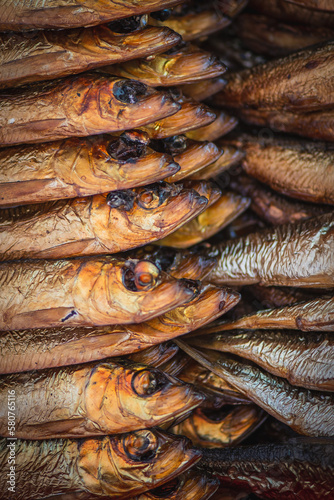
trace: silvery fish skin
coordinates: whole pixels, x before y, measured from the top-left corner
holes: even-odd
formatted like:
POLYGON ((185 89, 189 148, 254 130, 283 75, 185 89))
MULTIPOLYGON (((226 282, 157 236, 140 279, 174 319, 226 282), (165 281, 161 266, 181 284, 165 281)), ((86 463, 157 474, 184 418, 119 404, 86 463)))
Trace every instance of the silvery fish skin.
POLYGON ((239 163, 243 158, 245 153, 240 149, 228 144, 226 144, 222 141, 220 141, 219 144, 223 149, 223 153, 220 158, 210 165, 202 169, 198 172, 190 175, 189 178, 191 180, 206 180, 210 178, 214 178, 231 167, 239 163))
MULTIPOLYGON (((202 452, 190 448, 189 440, 154 429, 155 430, 141 430, 130 433, 97 438, 44 440, 40 441, 19 440, 15 441, 16 469, 16 481, 15 494, 9 498, 5 473, 0 484, 2 498, 20 500, 33 500, 54 495, 82 491, 86 493, 122 499, 131 497, 158 486, 184 472, 200 459, 202 452)), ((0 461, 2 470, 6 472, 9 453, 6 438, 1 441, 0 461)))
POLYGON ((241 72, 231 74, 227 79, 227 83, 223 90, 213 98, 217 105, 233 108, 254 108, 258 110, 281 110, 293 112, 305 112, 318 111, 333 104, 333 95, 334 83, 331 78, 332 68, 334 64, 334 42, 329 42, 315 48, 306 49, 286 57, 269 62, 241 72))
POLYGON ((139 26, 129 33, 118 33, 106 25, 65 31, 41 31, 34 33, 1 33, 0 38, 0 88, 12 87, 32 82, 47 80, 74 74, 105 65, 116 63, 161 52, 179 43, 182 37, 167 28, 143 27, 139 26))
POLYGON ((285 378, 293 385, 304 387, 309 389, 334 392, 334 339, 331 333, 308 333, 303 335, 299 332, 284 330, 279 331, 265 330, 257 330, 241 332, 233 330, 222 333, 189 338, 188 342, 197 348, 202 348, 231 353, 250 360, 274 375, 285 378))
POLYGON ((174 47, 167 52, 162 54, 153 55, 143 59, 137 59, 118 64, 103 67, 103 71, 122 77, 138 80, 149 86, 171 86, 197 82, 203 79, 214 78, 224 74, 226 70, 226 66, 222 63, 211 53, 201 50, 196 45, 187 44, 186 46, 174 47))
POLYGON ((176 434, 183 435, 189 438, 195 446, 206 448, 211 448, 233 446, 245 439, 255 431, 263 422, 266 417, 263 411, 258 407, 254 405, 236 405, 231 407, 227 405, 223 405, 220 409, 216 410, 198 408, 185 420, 173 427, 171 431, 176 434))
POLYGON ((223 111, 217 111, 215 110, 213 111, 216 115, 216 119, 210 123, 211 124, 196 127, 196 129, 192 130, 186 132, 186 136, 191 139, 201 141, 214 141, 225 135, 231 131, 237 126, 238 122, 237 118, 227 114, 223 111))
POLYGON ((280 22, 270 17, 261 15, 246 13, 237 18, 236 25, 236 30, 238 35, 246 46, 252 50, 268 56, 281 57, 313 45, 334 39, 334 31, 329 28, 304 25, 295 24, 293 18, 290 19, 291 24, 280 22))
MULTIPOLYGON (((28 0, 11 0, 8 2, 2 2, 0 9, 0 29, 3 31, 9 30, 20 31, 25 30, 55 28, 72 28, 84 26, 91 26, 105 23, 117 19, 125 18, 129 16, 141 14, 161 8, 161 0, 125 0, 121 2, 115 1, 97 0, 35 0, 33 4, 28 0)), ((163 7, 169 7, 181 2, 180 0, 164 0, 163 7)))
MULTIPOLYGON (((93 327, 63 326, 52 328, 35 328, 28 330, 2 332, 0 339, 0 373, 11 373, 37 369, 42 369, 88 362, 113 356, 119 356, 150 348, 180 335, 196 329, 217 318, 236 305, 241 296, 236 292, 205 283, 196 293, 192 300, 154 319, 138 324, 93 327)), ((194 291, 196 286, 194 282, 194 291)))
POLYGON ((165 245, 180 248, 185 248, 199 243, 209 238, 218 232, 226 226, 233 220, 247 209, 250 204, 250 199, 242 197, 231 192, 225 192, 218 201, 208 207, 199 215, 166 237, 158 241, 158 245, 165 245))
POLYGON ((177 185, 162 182, 130 190, 115 191, 90 197, 62 200, 45 204, 30 205, 2 210, 0 214, 0 260, 10 260, 28 258, 39 258, 56 259, 68 257, 121 252, 162 238, 203 211, 207 204, 207 198, 199 195, 195 190, 183 189, 183 185, 177 185))
POLYGON ((236 139, 235 145, 245 150, 245 156, 242 161, 242 165, 247 174, 268 185, 274 190, 291 197, 315 203, 334 204, 334 149, 328 144, 314 143, 280 139, 263 139, 248 135, 243 135, 236 139))
POLYGON ((261 219, 273 225, 278 225, 297 222, 311 218, 330 211, 330 206, 321 206, 294 200, 288 197, 280 195, 256 180, 246 175, 240 175, 232 179, 228 187, 230 187, 244 196, 250 197, 251 201, 250 207, 261 219))
POLYGON ((281 286, 294 286, 310 288, 332 288, 334 284, 334 223, 333 214, 329 213, 294 224, 287 224, 268 229, 219 244, 208 251, 209 256, 218 257, 218 264, 208 277, 211 282, 218 284, 236 285, 257 284, 281 286))
POLYGON ((0 145, 46 142, 73 136, 88 136, 102 133, 122 131, 141 126, 175 113, 180 109, 180 105, 174 101, 170 94, 156 91, 137 81, 104 76, 96 73, 69 77, 62 80, 39 83, 20 88, 1 91, 0 110, 1 114, 0 125, 0 145))
POLYGON ((181 87, 182 92, 187 96, 198 101, 204 101, 218 92, 223 89, 226 83, 225 79, 222 77, 218 77, 213 79, 205 79, 201 81, 194 83, 190 84, 186 84, 181 87))
POLYGON ((187 280, 177 280, 162 273, 152 262, 108 257, 81 259, 51 261, 41 260, 6 263, 0 264, 0 279, 2 294, 0 298, 1 309, 0 330, 7 330, 67 326, 83 326, 138 323, 164 313, 192 299, 195 292, 194 282, 187 280))
POLYGON ((84 138, 73 138, 36 145, 23 145, 0 149, 0 206, 5 207, 44 202, 59 199, 73 198, 79 196, 86 196, 153 183, 176 173, 180 168, 168 154, 158 153, 148 146, 148 138, 143 134, 132 132, 125 132, 118 138, 107 135, 101 135, 84 138))
POLYGON ((10 437, 8 426, 6 403, 8 399, 8 391, 15 391, 16 416, 15 425, 16 438, 27 439, 73 438, 122 433, 161 425, 174 417, 182 416, 198 406, 205 399, 194 388, 155 368, 148 367, 144 364, 133 364, 128 361, 107 360, 102 363, 93 363, 71 367, 64 367, 37 372, 0 376, 0 398, 1 402, 0 421, 0 436, 10 437))
POLYGON ((150 25, 163 27, 164 25, 181 35, 184 41, 191 41, 213 33, 222 29, 229 25, 231 21, 228 17, 223 15, 217 8, 210 8, 210 5, 204 4, 195 6, 191 4, 182 4, 171 11, 169 17, 165 18, 163 10, 159 16, 159 11, 149 16, 148 22, 150 25))
POLYGON ((225 322, 224 324, 219 325, 218 329, 214 330, 215 327, 210 328, 210 332, 224 331, 234 329, 291 329, 305 331, 325 331, 332 332, 334 324, 334 296, 325 296, 311 299, 303 302, 277 308, 262 310, 247 316, 242 317, 234 321, 225 322))
POLYGON ((330 497, 334 487, 333 477, 334 439, 306 438, 293 438, 283 444, 273 443, 238 447, 230 449, 203 450, 203 458, 197 466, 203 473, 212 473, 221 480, 224 485, 254 492, 262 498, 267 498, 273 500, 279 500, 283 498, 287 500, 322 500, 330 497))
POLYGON ((191 347, 181 340, 176 340, 177 345, 197 361, 232 385, 268 413, 287 425, 300 434, 317 437, 334 436, 334 394, 306 389, 289 384, 286 380, 270 374, 245 360, 240 360, 227 354, 205 349, 198 350, 191 347))

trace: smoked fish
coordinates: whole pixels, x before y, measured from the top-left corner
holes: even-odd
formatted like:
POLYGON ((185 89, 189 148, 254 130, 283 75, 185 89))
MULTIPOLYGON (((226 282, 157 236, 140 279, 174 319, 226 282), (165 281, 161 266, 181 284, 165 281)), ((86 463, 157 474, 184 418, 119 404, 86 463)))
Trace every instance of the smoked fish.
POLYGON ((271 330, 256 330, 240 332, 233 330, 220 334, 204 335, 188 339, 189 344, 199 348, 211 349, 217 351, 231 353, 252 361, 274 375, 285 378, 293 385, 304 387, 309 389, 334 392, 334 336, 330 333, 313 333, 302 334, 298 332, 286 330, 275 331, 271 330))
POLYGON ((221 90, 225 86, 226 82, 223 77, 218 77, 211 79, 205 79, 195 83, 190 84, 186 84, 181 87, 182 92, 187 96, 198 101, 203 101, 207 99, 221 90))
POLYGON ((14 494, 9 493, 7 482, 8 461, 11 452, 6 439, 1 440, 0 459, 1 469, 4 473, 0 485, 0 497, 9 500, 33 500, 58 494, 82 491, 88 493, 120 499, 128 498, 158 486, 184 472, 197 462, 201 456, 201 452, 191 448, 189 440, 154 429, 97 438, 44 440, 40 441, 24 440, 15 440, 16 477, 14 494))
POLYGON ((0 281, 1 285, 0 306, 0 330, 7 330, 67 326, 83 326, 136 323, 142 322, 176 307, 192 299, 198 288, 196 282, 189 280, 177 280, 162 273, 152 262, 110 257, 91 258, 82 258, 52 261, 41 260, 5 263, 0 264, 0 281))
POLYGON ((124 355, 152 347, 181 335, 197 329, 222 315, 235 306, 240 299, 240 295, 234 291, 208 284, 204 284, 197 292, 192 300, 154 319, 137 324, 93 327, 63 326, 52 328, 25 329, 18 331, 12 331, 2 332, 0 336, 0 373, 10 373, 78 364, 111 357, 124 355))
POLYGON ((206 448, 213 448, 230 446, 234 446, 244 440, 256 430, 263 422, 266 417, 263 411, 258 407, 254 405, 241 405, 232 406, 224 405, 217 410, 198 408, 185 420, 173 427, 171 431, 176 434, 183 435, 189 438, 195 446, 206 448))
POLYGON ((16 418, 15 423, 15 434, 17 438, 30 439, 73 438, 122 433, 161 425, 172 418, 180 416, 197 407, 205 399, 194 388, 155 368, 148 367, 144 364, 134 364, 128 361, 107 360, 102 363, 93 363, 18 374, 7 375, 0 377, 0 436, 9 437, 7 407, 8 391, 15 391, 16 418))
POLYGON ((210 123, 206 125, 200 125, 197 127, 186 132, 186 136, 191 139, 199 141, 214 141, 227 134, 231 131, 237 126, 238 122, 237 118, 233 116, 229 115, 223 111, 214 110, 211 112, 215 113, 216 119, 210 123))
MULTIPOLYGON (((15 0, 8 2, 2 2, 0 8, 0 31, 17 31, 37 29, 43 29, 72 28, 84 26, 92 26, 105 23, 114 20, 149 12, 162 7, 162 2, 159 0, 127 0, 120 2, 114 0, 106 2, 103 0, 35 0, 33 4, 28 0, 15 0)), ((179 0, 164 0, 163 7, 169 7, 181 2, 179 0)))
POLYGON ((5 207, 45 202, 58 199, 73 198, 79 196, 89 196, 100 193, 150 184, 176 173, 180 168, 170 155, 154 151, 148 144, 149 140, 147 136, 133 131, 124 132, 119 138, 104 134, 85 138, 74 138, 34 145, 23 145, 0 149, 0 206, 5 207))
MULTIPOLYGON (((334 296, 323 296, 312 298, 303 302, 295 303, 291 305, 275 308, 257 311, 257 312, 237 319, 233 321, 229 321, 219 326, 219 331, 224 331, 234 329, 291 329, 305 331, 325 331, 332 332, 334 324, 334 296)), ((218 331, 210 328, 210 332, 215 333, 218 331)))
POLYGON ((254 233, 222 243, 209 249, 208 255, 218 259, 218 263, 208 276, 208 280, 217 284, 239 285, 256 284, 282 286, 294 286, 312 288, 332 288, 334 284, 334 223, 333 214, 329 213, 293 224, 286 224, 254 233))
POLYGON ((259 444, 225 449, 203 450, 203 457, 197 467, 203 473, 212 473, 225 485, 252 492, 265 499, 278 500, 296 500, 322 500, 331 498, 334 486, 333 476, 334 450, 334 439, 302 438, 292 438, 284 444, 278 443, 259 444))
POLYGON ((191 189, 184 189, 182 185, 169 184, 162 182, 129 190, 120 190, 88 197, 4 209, 0 213, 0 260, 10 260, 26 258, 40 258, 57 259, 67 257, 121 252, 162 238, 202 212, 207 204, 207 199, 191 189))
POLYGON ((154 55, 141 59, 136 59, 122 63, 103 67, 102 71, 124 78, 128 78, 137 80, 149 86, 172 86, 196 82, 205 79, 214 78, 220 76, 226 72, 226 66, 221 62, 211 53, 203 50, 192 44, 182 44, 172 48, 167 52, 154 55))
POLYGON ((223 153, 218 160, 197 172, 190 175, 189 178, 191 180, 206 180, 217 176, 231 167, 237 164, 241 161, 245 154, 242 150, 231 145, 220 142, 219 143, 223 149, 223 153))
POLYGON ((62 80, 38 83, 19 88, 2 91, 0 98, 0 145, 46 142, 73 136, 86 136, 109 132, 122 131, 141 126, 175 113, 180 109, 180 105, 174 101, 169 93, 156 91, 140 82, 97 74, 87 74, 68 77, 62 80))
POLYGON ((116 63, 162 52, 179 43, 181 36, 167 28, 141 27, 139 17, 138 24, 134 26, 134 30, 125 34, 116 32, 107 25, 63 31, 39 31, 35 33, 0 33, 0 88, 12 87, 32 82, 47 80, 71 75, 102 66, 116 63))
POLYGON ((225 15, 231 18, 232 18, 238 15, 246 6, 248 2, 248 0, 219 0, 214 2, 216 8, 221 10, 221 11, 225 15))
POLYGON ((318 111, 333 105, 334 85, 334 80, 331 76, 334 65, 334 42, 330 41, 314 48, 306 49, 283 58, 270 61, 265 64, 256 66, 250 69, 231 74, 227 79, 227 83, 223 90, 216 94, 213 99, 216 105, 232 108, 254 108, 258 110, 273 110, 296 112, 303 112, 318 111))
POLYGON ((287 425, 300 434, 317 437, 334 436, 334 394, 317 391, 313 391, 292 385, 282 378, 272 375, 260 368, 248 362, 224 353, 203 349, 199 351, 189 346, 181 340, 176 340, 177 345, 198 362, 221 377, 268 413, 287 425))
POLYGON ((248 288, 251 293, 258 301, 262 307, 271 308, 275 308, 283 306, 291 305, 295 303, 302 302, 315 298, 311 296, 308 290, 289 287, 266 287, 259 285, 252 285, 248 288))
POLYGON ((322 11, 326 11, 334 13, 334 7, 331 1, 329 0, 286 0, 287 2, 303 7, 316 10, 322 11))

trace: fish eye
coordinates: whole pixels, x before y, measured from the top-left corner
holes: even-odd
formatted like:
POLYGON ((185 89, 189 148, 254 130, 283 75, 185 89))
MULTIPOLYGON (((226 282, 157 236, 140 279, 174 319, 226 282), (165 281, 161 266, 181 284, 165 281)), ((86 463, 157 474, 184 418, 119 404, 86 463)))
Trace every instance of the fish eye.
POLYGON ((159 270, 152 262, 146 261, 141 261, 137 263, 134 269, 134 280, 137 290, 147 290, 152 288, 156 283, 160 275, 159 270))
POLYGON ((134 391, 137 395, 141 397, 145 397, 150 396, 161 390, 168 382, 168 380, 163 373, 156 370, 150 369, 144 369, 137 372, 133 375, 131 384, 134 391))
POLYGON ((113 191, 108 194, 106 201, 108 205, 112 208, 121 208, 127 211, 131 210, 134 204, 135 194, 132 190, 118 190, 117 191, 113 191))
POLYGON ((157 451, 158 445, 158 441, 155 435, 150 431, 138 431, 125 435, 123 439, 123 445, 126 455, 132 460, 136 462, 143 461, 143 462, 152 460, 155 456, 157 451))
POLYGON ((171 9, 165 9, 154 12, 153 12, 149 15, 154 19, 155 19, 159 21, 164 21, 168 19, 171 15, 171 9))
POLYGON ((138 102, 140 97, 146 95, 148 88, 145 84, 135 80, 122 80, 116 82, 113 87, 113 93, 115 98, 119 101, 128 104, 134 104, 138 102))
POLYGON ((164 203, 171 193, 171 190, 166 183, 157 183, 146 187, 142 189, 138 196, 138 205, 142 208, 146 210, 152 210, 157 208, 164 203))
POLYGON ((130 33, 136 30, 140 27, 141 27, 142 21, 142 16, 132 16, 127 18, 111 22, 107 25, 110 30, 116 33, 120 33, 121 34, 126 33, 130 33))

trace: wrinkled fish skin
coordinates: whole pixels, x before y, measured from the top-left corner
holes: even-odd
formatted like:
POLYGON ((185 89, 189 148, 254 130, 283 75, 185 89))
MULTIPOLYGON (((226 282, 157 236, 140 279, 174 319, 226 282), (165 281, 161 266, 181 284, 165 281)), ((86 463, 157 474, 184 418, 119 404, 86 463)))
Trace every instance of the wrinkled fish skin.
POLYGON ((108 25, 91 28, 84 28, 66 31, 43 31, 33 34, 18 33, 0 34, 0 88, 11 87, 37 81, 42 81, 74 74, 105 65, 154 54, 179 43, 181 39, 179 35, 166 28, 160 28, 146 27, 127 34, 119 34, 112 31, 108 25))
POLYGON ((246 361, 241 361, 226 354, 204 349, 200 352, 179 340, 174 341, 188 354, 221 377, 274 417, 288 425, 297 432, 309 436, 334 436, 334 394, 309 390, 293 386, 283 379, 272 375, 246 361))
POLYGON ((180 109, 180 105, 172 99, 171 94, 158 92, 137 81, 105 76, 91 73, 48 82, 37 83, 20 88, 1 91, 0 110, 0 145, 46 142, 74 136, 85 136, 103 133, 122 131, 141 126, 175 113, 180 109))
POLYGON ((199 195, 195 190, 183 189, 182 185, 169 184, 161 182, 149 186, 97 195, 90 197, 62 200, 45 204, 29 205, 0 211, 0 260, 10 260, 28 258, 41 258, 56 259, 76 256, 115 253, 143 245, 164 237, 202 212, 207 204, 207 198, 199 195))
POLYGON ((219 334, 190 338, 188 342, 198 348, 203 348, 232 353, 250 360, 276 376, 286 378, 291 384, 315 390, 330 391, 334 392, 334 339, 332 334, 318 333, 310 333, 303 335, 294 331, 285 331, 257 330, 242 332, 232 330, 219 334))
POLYGON ((282 225, 220 244, 211 248, 207 253, 211 256, 217 257, 218 263, 208 277, 211 282, 219 284, 242 285, 259 283, 265 285, 306 287, 311 288, 332 288, 334 284, 334 223, 333 214, 329 213, 299 223, 282 225))
POLYGON ((334 487, 333 477, 334 449, 334 439, 295 438, 283 444, 263 444, 229 449, 203 450, 203 458, 197 466, 202 471, 214 473, 224 484, 254 492, 262 498, 266 498, 274 500, 279 500, 283 498, 287 500, 322 500, 331 498, 334 487))
POLYGON ((0 425, 0 436, 9 437, 7 408, 8 392, 14 390, 16 398, 16 422, 15 434, 18 438, 29 439, 72 438, 122 433, 160 425, 172 418, 180 416, 197 407, 205 399, 190 386, 185 384, 155 368, 150 368, 143 364, 108 360, 103 363, 94 363, 72 367, 64 367, 38 372, 0 376, 0 398, 1 402, 0 425), (168 406, 162 402, 168 400, 168 406))
MULTIPOLYGON (((91 0, 34 0, 33 4, 30 0, 10 0, 1 3, 0 10, 0 29, 3 31, 9 30, 19 31, 24 30, 54 28, 71 28, 101 24, 114 20, 155 10, 161 6, 161 0, 124 0, 121 2, 117 1, 91 0)), ((169 7, 181 2, 178 0, 164 0, 164 6, 169 7)))
POLYGON ((159 272, 158 268, 150 262, 101 257, 102 258, 48 261, 42 260, 7 263, 0 264, 1 305, 0 330, 7 330, 79 325, 84 326, 114 324, 138 323, 164 313, 192 299, 198 288, 196 283, 187 280, 177 280, 159 272))
MULTIPOLYGON (((76 440, 66 439, 35 441, 23 441, 19 440, 15 441, 16 477, 15 495, 9 496, 6 474, 3 474, 0 485, 0 497, 9 500, 33 500, 58 494, 75 492, 80 490, 101 496, 107 496, 118 499, 134 496, 150 488, 155 487, 185 471, 200 459, 201 452, 190 448, 190 442, 186 439, 155 430, 140 430, 132 433, 76 440)), ((8 465, 8 456, 7 439, 1 440, 0 457, 1 470, 6 472, 8 465)))

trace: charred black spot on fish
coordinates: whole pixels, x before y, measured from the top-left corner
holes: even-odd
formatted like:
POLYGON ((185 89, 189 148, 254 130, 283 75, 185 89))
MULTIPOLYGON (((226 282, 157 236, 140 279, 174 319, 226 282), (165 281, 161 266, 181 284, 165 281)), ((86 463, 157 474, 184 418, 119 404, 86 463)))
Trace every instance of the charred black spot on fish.
POLYGON ((150 146, 155 150, 162 153, 166 153, 172 155, 180 154, 182 152, 187 148, 187 140, 186 136, 182 135, 178 135, 162 140, 151 140, 150 146))
POLYGON ((123 271, 123 275, 122 280, 123 284, 127 290, 131 291, 136 292, 137 290, 134 279, 135 277, 133 269, 129 268, 124 268, 123 271))
POLYGON ((171 494, 176 492, 180 486, 180 479, 178 478, 174 478, 176 479, 172 480, 165 484, 157 488, 150 490, 150 496, 152 496, 158 498, 168 498, 171 494))
POLYGON ((166 55, 174 55, 181 51, 182 49, 186 47, 186 42, 182 41, 177 45, 165 52, 163 53, 166 55))
POLYGON ((140 28, 142 16, 132 16, 124 19, 118 20, 108 23, 108 27, 112 32, 123 34, 130 33, 140 28))
POLYGON ((305 64, 305 68, 308 69, 314 69, 318 67, 320 62, 316 60, 312 61, 309 61, 309 62, 305 64))
POLYGON ((135 80, 122 80, 124 81, 119 81, 114 84, 113 91, 115 98, 121 102, 128 104, 136 104, 142 96, 146 95, 148 88, 145 84, 135 80))
POLYGON ((110 156, 116 160, 123 163, 135 163, 137 159, 141 157, 144 153, 146 149, 146 145, 142 142, 138 140, 133 140, 127 137, 122 134, 118 140, 114 142, 110 142, 107 147, 107 151, 110 156))
POLYGON ((160 391, 169 383, 168 380, 164 374, 158 370, 146 369, 135 373, 132 379, 131 384, 133 390, 138 396, 143 397, 147 397, 152 395, 160 391))
POLYGON ((193 291, 193 296, 191 300, 192 300, 198 296, 201 290, 201 282, 198 280, 192 280, 183 278, 179 281, 181 281, 185 284, 188 289, 193 291))
POLYGON ((154 19, 155 19, 159 21, 166 21, 171 15, 171 9, 164 9, 154 12, 153 12, 149 15, 154 19))
POLYGON ((128 211, 132 209, 134 204, 135 196, 136 196, 134 192, 130 190, 119 190, 111 192, 107 195, 107 204, 112 208, 121 208, 124 210, 128 211))
POLYGON ((72 317, 78 314, 77 313, 77 312, 73 310, 68 314, 68 315, 61 320, 61 322, 65 322, 66 321, 72 317))

